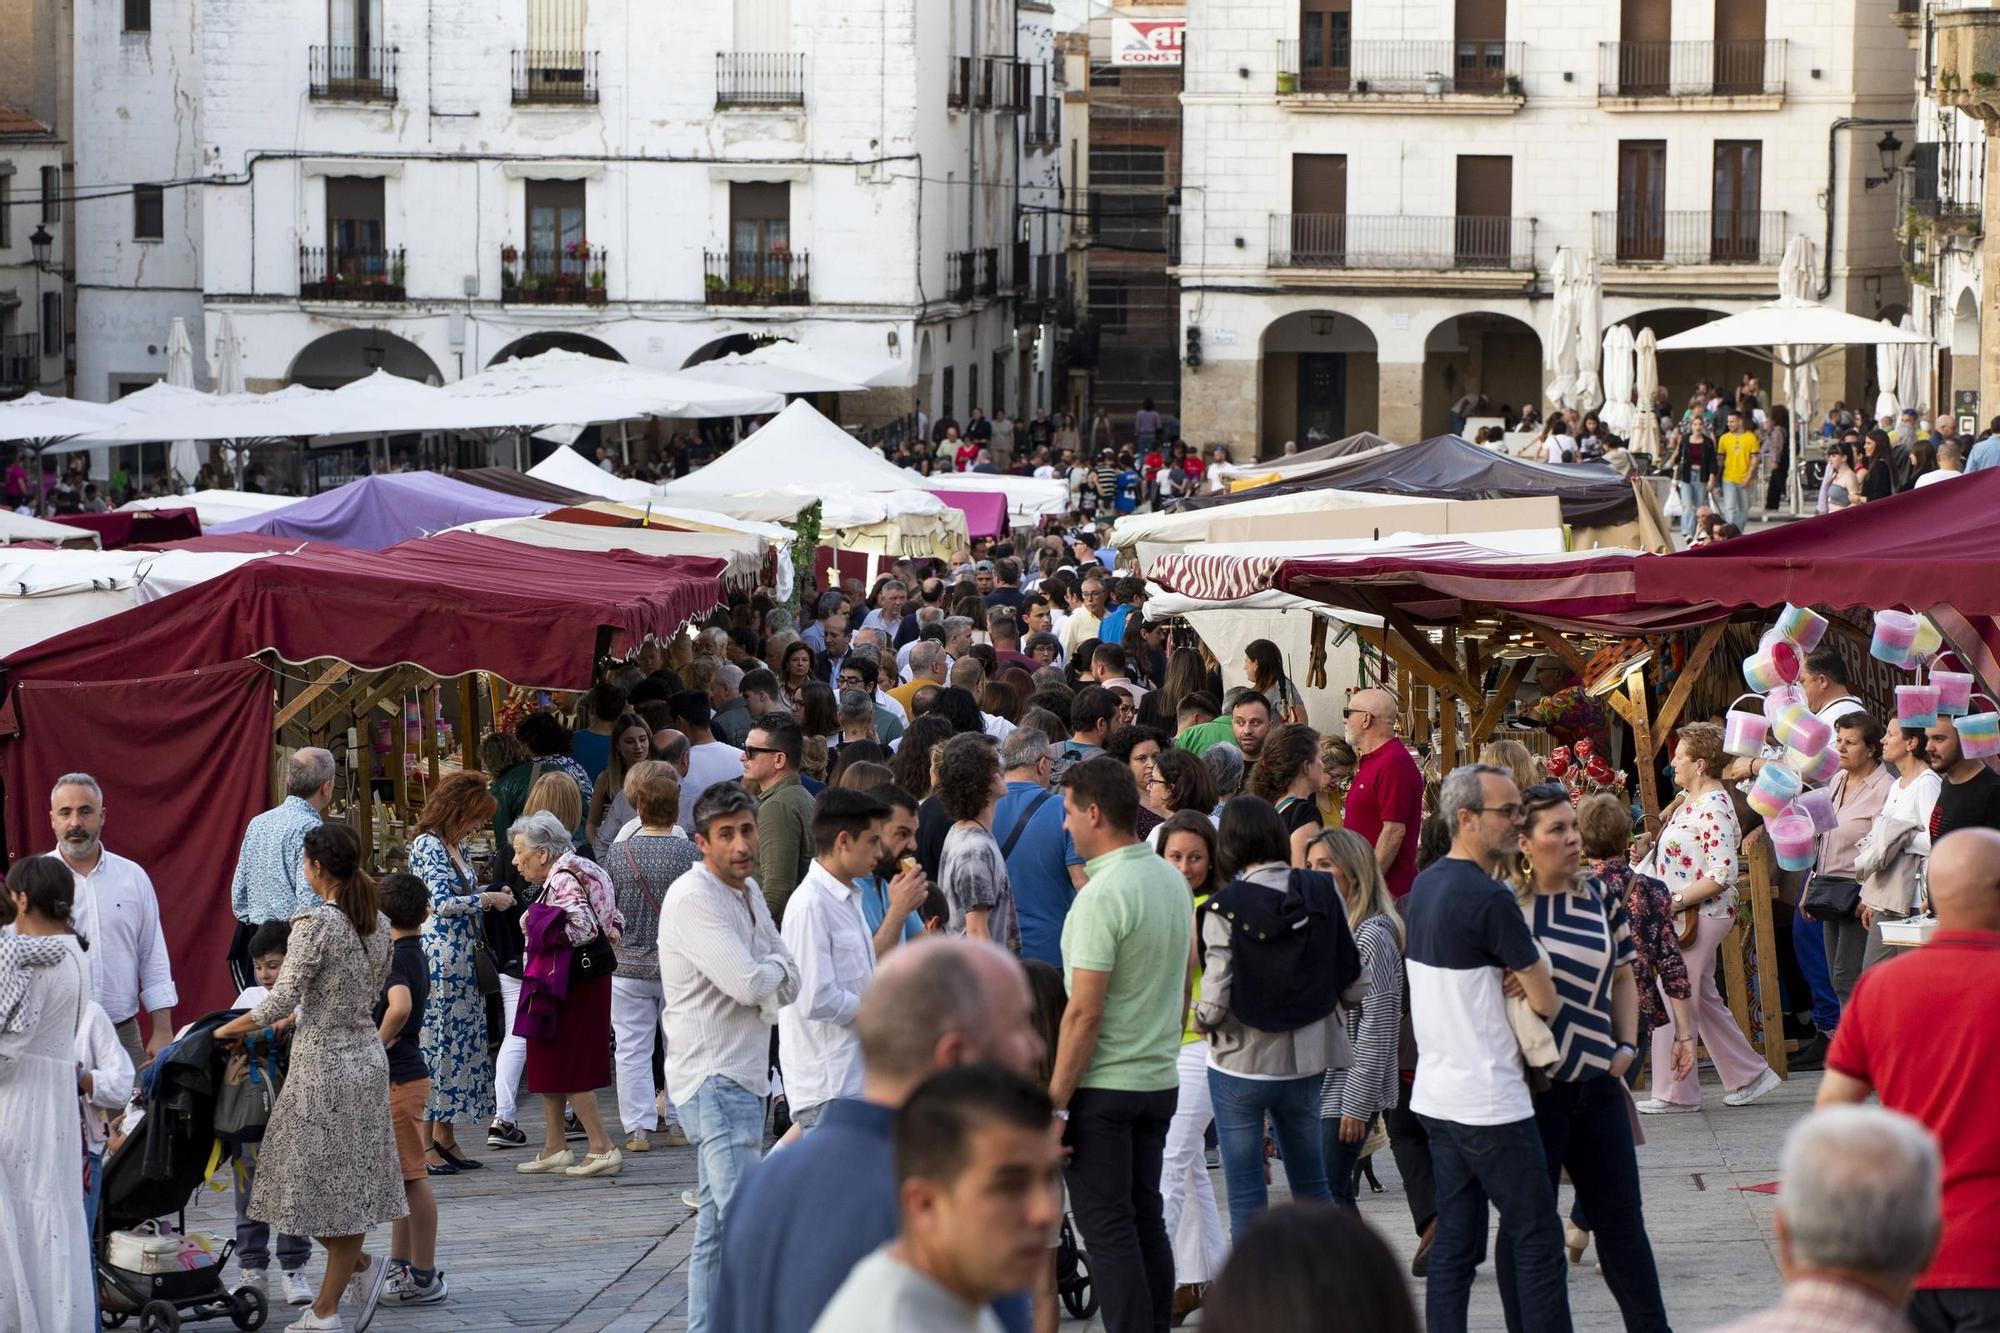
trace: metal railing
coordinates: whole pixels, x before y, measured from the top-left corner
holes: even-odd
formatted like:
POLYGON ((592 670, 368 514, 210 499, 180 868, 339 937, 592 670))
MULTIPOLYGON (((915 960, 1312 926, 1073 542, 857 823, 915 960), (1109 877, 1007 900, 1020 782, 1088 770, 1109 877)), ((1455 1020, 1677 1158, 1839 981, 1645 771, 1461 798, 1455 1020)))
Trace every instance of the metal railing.
POLYGON ((1025 133, 1026 143, 1032 147, 1052 147, 1058 145, 1060 136, 1059 121, 1059 99, 1053 95, 1037 95, 1032 100, 1032 105, 1029 111, 1025 133))
POLYGON ((947 106, 953 109, 965 109, 971 105, 973 80, 973 62, 971 57, 953 57, 948 69, 947 106))
POLYGON ((407 297, 404 281, 405 252, 402 246, 377 250, 354 250, 300 245, 299 250, 299 288, 301 301, 350 301, 401 302, 407 297))
POLYGON ((1776 266, 1780 261, 1786 238, 1785 215, 1782 211, 1708 211, 1670 210, 1653 212, 1599 212, 1594 215, 1597 253, 1608 263, 1627 264, 1776 266))
POLYGON ((947 260, 946 299, 961 302, 970 302, 973 298, 977 284, 977 252, 972 251, 948 252, 947 260))
POLYGON ((526 304, 601 305, 607 302, 607 251, 601 246, 578 242, 560 248, 518 251, 511 245, 502 246, 502 302, 526 304))
POLYGON ((1269 220, 1268 265, 1275 268, 1375 269, 1429 271, 1476 269, 1533 272, 1535 220, 1509 217, 1318 214, 1271 214, 1269 220))
POLYGON ((515 104, 593 104, 598 102, 598 53, 593 50, 514 50, 512 58, 512 99, 515 104))
POLYGON ((1611 97, 1657 97, 1694 98, 1783 94, 1785 86, 1786 38, 1732 41, 1600 42, 1599 96, 1611 97))
POLYGON ((977 295, 990 298, 998 294, 1000 279, 1000 250, 996 247, 976 251, 975 274, 977 295))
POLYGON ((806 55, 774 52, 722 52, 717 54, 716 103, 717 107, 770 106, 804 106, 806 55))
POLYGON ((37 349, 38 336, 33 333, 0 336, 0 389, 9 390, 34 387, 40 383, 40 370, 37 349))
POLYGON ((810 304, 809 257, 805 252, 783 251, 723 252, 704 251, 704 286, 707 305, 801 306, 810 304))
POLYGON ((977 92, 977 104, 980 108, 1006 112, 1017 112, 1024 109, 1022 81, 1026 67, 1011 57, 986 57, 981 60, 980 77, 977 92))
POLYGON ((393 102, 397 100, 396 80, 398 47, 330 46, 309 47, 310 96, 316 99, 393 102))
POLYGON ((1521 42, 1478 39, 1411 40, 1336 40, 1323 47, 1306 49, 1302 65, 1300 41, 1286 38, 1277 45, 1282 92, 1286 81, 1293 83, 1292 91, 1317 94, 1395 93, 1521 95, 1524 46, 1521 42))

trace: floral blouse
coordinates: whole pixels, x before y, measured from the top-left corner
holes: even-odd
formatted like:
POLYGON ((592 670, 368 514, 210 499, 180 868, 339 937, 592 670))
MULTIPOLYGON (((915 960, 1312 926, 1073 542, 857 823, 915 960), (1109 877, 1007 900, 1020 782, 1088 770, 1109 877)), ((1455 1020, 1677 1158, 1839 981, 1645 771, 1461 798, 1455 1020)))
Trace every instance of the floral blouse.
POLYGON ((1658 879, 1636 873, 1628 861, 1621 859, 1592 862, 1593 869, 1607 889, 1623 897, 1636 954, 1634 965, 1640 1012, 1640 1027, 1637 1045, 1642 1051, 1652 1030, 1670 1023, 1670 1015, 1660 993, 1663 987, 1668 998, 1687 1000, 1692 996, 1691 982, 1678 943, 1669 891, 1658 879))
POLYGON ((1739 868, 1740 828, 1729 793, 1719 787, 1685 803, 1662 834, 1652 862, 1653 872, 1673 892, 1685 892, 1700 880, 1709 879, 1724 887, 1724 892, 1700 905, 1703 915, 1725 919, 1734 915, 1738 900, 1735 884, 1739 868))
POLYGON ((614 945, 622 938, 624 919, 616 905, 616 891, 608 874, 594 862, 572 853, 558 860, 551 869, 539 900, 543 904, 561 909, 567 914, 566 933, 570 945, 580 947, 588 942, 601 930, 614 945))

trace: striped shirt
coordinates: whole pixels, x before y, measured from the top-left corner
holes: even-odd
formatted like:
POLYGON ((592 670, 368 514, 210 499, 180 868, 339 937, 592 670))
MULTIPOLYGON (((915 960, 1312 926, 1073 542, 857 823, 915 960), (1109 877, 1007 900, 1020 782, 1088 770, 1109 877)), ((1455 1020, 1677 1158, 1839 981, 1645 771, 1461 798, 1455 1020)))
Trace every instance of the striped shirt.
POLYGON ((1558 1061, 1548 1074, 1557 1081, 1576 1081, 1608 1069, 1616 1050, 1611 1008, 1612 980, 1616 967, 1632 965, 1636 956, 1624 903, 1593 875, 1580 875, 1567 893, 1535 893, 1521 908, 1531 931, 1549 955, 1559 1006, 1548 1022, 1558 1048, 1558 1061))
POLYGON ((660 914, 659 937, 669 1097, 677 1104, 688 1102, 711 1076, 728 1078, 760 1098, 769 1093, 770 1033, 780 1007, 797 998, 800 970, 781 938, 754 878, 740 891, 729 886, 699 862, 669 888, 660 914))
POLYGON ((1354 934, 1367 991, 1360 1005, 1346 1008, 1344 1016, 1355 1059, 1350 1068, 1328 1070, 1322 1089, 1321 1117, 1328 1120, 1344 1115, 1364 1121, 1395 1105, 1399 1095, 1397 1052, 1402 1013, 1403 967, 1400 943, 1394 926, 1387 916, 1379 915, 1366 920, 1354 934))

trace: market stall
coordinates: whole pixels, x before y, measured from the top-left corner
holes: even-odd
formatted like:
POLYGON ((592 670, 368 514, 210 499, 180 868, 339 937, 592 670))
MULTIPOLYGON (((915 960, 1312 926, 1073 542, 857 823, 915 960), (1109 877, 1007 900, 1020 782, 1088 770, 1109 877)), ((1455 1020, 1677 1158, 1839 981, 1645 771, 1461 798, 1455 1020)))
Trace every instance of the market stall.
POLYGON ((548 502, 529 500, 461 482, 433 472, 373 475, 262 515, 218 525, 217 534, 255 534, 331 543, 365 549, 381 549, 394 543, 481 519, 530 517, 554 508, 548 502))

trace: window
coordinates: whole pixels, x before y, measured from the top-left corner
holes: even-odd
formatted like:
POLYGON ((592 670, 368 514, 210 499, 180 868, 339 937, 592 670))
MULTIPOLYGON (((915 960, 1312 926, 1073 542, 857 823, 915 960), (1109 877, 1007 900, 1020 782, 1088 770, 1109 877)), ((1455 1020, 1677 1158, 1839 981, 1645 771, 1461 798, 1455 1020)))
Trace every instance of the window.
POLYGON ((525 272, 547 278, 560 273, 583 274, 586 260, 581 251, 585 241, 585 187, 582 181, 530 181, 526 182, 526 224, 527 246, 525 272))
POLYGON ((1761 200, 1761 143, 1757 141, 1717 141, 1714 146, 1712 221, 1710 257, 1713 262, 1754 262, 1758 257, 1761 240, 1760 216, 1761 200))
POLYGON ((11 167, 0 168, 0 250, 5 250, 11 247, 11 188, 12 182, 11 167))
POLYGON ((1340 267, 1345 265, 1347 221, 1347 162, 1345 154, 1298 154, 1292 156, 1292 189, 1291 248, 1293 263, 1319 267, 1340 267))
POLYGON ((1351 54, 1351 23, 1350 0, 1304 0, 1300 16, 1300 72, 1302 88, 1306 91, 1345 91, 1349 85, 1351 54))
POLYGON ((133 189, 134 213, 134 240, 161 240, 164 234, 164 198, 163 187, 156 185, 136 185, 133 189))
POLYGON ((147 33, 151 31, 151 0, 124 0, 123 30, 129 33, 147 33))
POLYGON ((790 184, 785 182, 734 182, 730 187, 731 232, 730 245, 732 253, 740 255, 765 254, 790 251, 789 206, 790 184))
POLYGON ((979 368, 976 362, 968 366, 967 377, 967 400, 969 409, 976 409, 980 407, 979 390, 980 381, 979 368))
POLYGON ((1619 150, 1617 229, 1615 244, 1616 257, 1623 262, 1659 261, 1664 258, 1666 223, 1664 189, 1666 146, 1664 141, 1620 141, 1619 150))
POLYGON ((1123 276, 1092 271, 1087 290, 1088 316, 1101 329, 1109 330, 1126 328, 1128 317, 1129 284, 1123 276))
POLYGON ((1095 244, 1106 248, 1134 250, 1152 253, 1164 253, 1166 244, 1167 208, 1164 198, 1153 194, 1122 194, 1092 190, 1089 194, 1090 226, 1095 244))
POLYGON ((1108 145, 1092 144, 1089 155, 1089 178, 1093 188, 1128 186, 1162 186, 1167 183, 1166 166, 1166 148, 1154 145, 1108 145))
POLYGON ((946 366, 942 371, 941 404, 941 416, 948 417, 954 416, 954 367, 946 366))
POLYGON ((326 240, 334 261, 330 271, 339 277, 351 279, 382 276, 386 271, 386 251, 384 183, 381 178, 347 177, 326 178, 326 240))
POLYGON ((41 205, 40 220, 45 223, 53 223, 61 221, 61 169, 56 166, 43 166, 40 173, 41 205))
MULTIPOLYGON (((383 28, 382 0, 328 0, 328 42, 332 47, 362 50, 381 45, 383 28)), ((357 67, 357 76, 365 77, 365 73, 357 67)))
POLYGON ((62 294, 58 291, 43 292, 41 311, 42 356, 46 358, 60 357, 64 339, 62 294))

